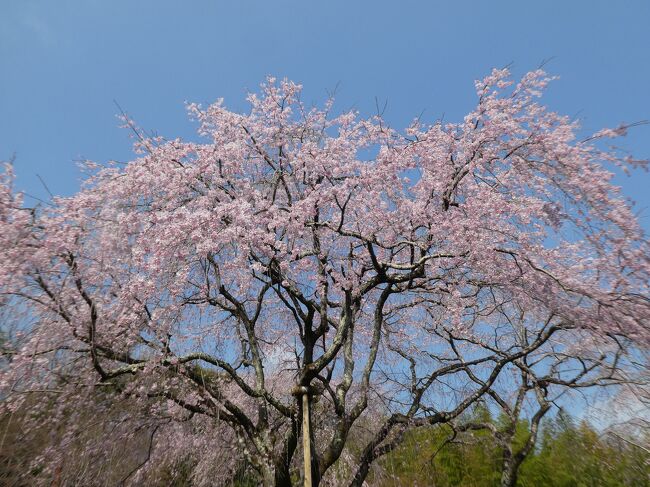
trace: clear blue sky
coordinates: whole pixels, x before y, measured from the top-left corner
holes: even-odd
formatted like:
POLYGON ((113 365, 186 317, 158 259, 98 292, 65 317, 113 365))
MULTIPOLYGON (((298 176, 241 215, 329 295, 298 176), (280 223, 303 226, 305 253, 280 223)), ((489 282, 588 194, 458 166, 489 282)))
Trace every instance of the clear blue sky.
MULTIPOLYGON (((185 115, 184 100, 207 103, 223 96, 230 108, 243 109, 245 91, 255 89, 267 74, 290 78, 305 85, 306 101, 319 101, 339 83, 337 105, 342 109, 356 106, 364 115, 375 112, 375 96, 389 104, 385 115, 393 127, 402 127, 422 111, 431 121, 444 113, 447 120, 457 120, 474 105, 473 80, 487 74, 491 68, 511 64, 518 75, 553 57, 546 69, 562 78, 551 86, 546 102, 554 109, 581 118, 586 131, 650 118, 650 1, 604 1, 374 1, 319 1, 23 0, 0 0, 0 160, 16 155, 17 187, 40 197, 48 198, 36 175, 40 175, 55 194, 72 194, 79 186, 80 177, 73 160, 87 158, 100 162, 130 159, 131 142, 126 131, 117 127, 115 99, 143 127, 169 137, 192 137, 194 128, 185 115)), ((616 179, 644 210, 644 227, 650 231, 650 174, 638 172, 631 178, 616 179)), ((650 158, 650 126, 636 128, 622 144, 638 157, 650 158)))

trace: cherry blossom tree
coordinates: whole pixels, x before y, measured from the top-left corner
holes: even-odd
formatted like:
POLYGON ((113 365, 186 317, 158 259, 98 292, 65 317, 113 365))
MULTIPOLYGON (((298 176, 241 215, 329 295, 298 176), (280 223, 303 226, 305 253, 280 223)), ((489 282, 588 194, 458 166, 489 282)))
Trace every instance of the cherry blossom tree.
MULTIPOLYGON (((206 455, 218 448, 226 430, 237 446, 237 454, 221 449, 222 455, 243 458, 262 485, 291 485, 300 469, 298 460, 303 402, 291 392, 307 391, 312 421, 310 458, 312 483, 363 485, 374 461, 397 446, 408 429, 451 421, 493 388, 501 373, 570 330, 597 335, 622 336, 644 347, 648 342, 650 252, 632 209, 613 184, 610 165, 626 168, 645 165, 602 145, 607 138, 624 135, 625 125, 578 139, 579 124, 547 109, 537 101, 550 79, 543 71, 530 72, 515 84, 507 70, 496 70, 476 84, 478 104, 460 123, 415 123, 399 133, 378 116, 364 119, 352 111, 334 116, 331 100, 321 109, 304 106, 299 84, 269 79, 258 94, 249 95, 250 113, 229 112, 220 101, 208 107, 188 106, 203 138, 199 143, 145 136, 128 117, 124 120, 136 138, 137 159, 104 167, 87 163, 88 177, 79 194, 28 210, 12 187, 11 167, 7 167, 0 188, 0 292, 5 306, 22 306, 36 322, 26 343, 1 376, 5 407, 17 408, 30 390, 48 390, 63 415, 99 388, 118 387, 120 397, 145 410, 147 421, 200 422, 202 435, 166 434, 166 451, 178 455, 200 436, 206 455), (517 306, 536 324, 527 341, 501 331, 507 324, 503 310, 517 306), (346 447, 351 441, 362 442, 356 450, 346 447)), ((156 458, 156 427, 151 425, 152 458, 156 458)))

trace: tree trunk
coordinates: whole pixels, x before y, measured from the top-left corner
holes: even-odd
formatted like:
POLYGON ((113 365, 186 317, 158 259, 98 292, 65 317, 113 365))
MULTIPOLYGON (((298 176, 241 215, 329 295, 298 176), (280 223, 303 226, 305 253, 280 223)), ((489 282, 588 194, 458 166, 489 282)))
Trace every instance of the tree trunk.
POLYGON ((263 487, 275 487, 276 484, 275 479, 275 474, 274 469, 266 465, 262 470, 261 475, 262 473, 262 483, 263 487))
POLYGON ((502 473, 501 482, 501 487, 515 487, 517 482, 518 473, 516 468, 511 465, 507 465, 509 466, 504 466, 502 473))
POLYGON ((517 467, 515 459, 512 453, 510 444, 504 445, 502 465, 501 487, 515 487, 517 480, 517 467))

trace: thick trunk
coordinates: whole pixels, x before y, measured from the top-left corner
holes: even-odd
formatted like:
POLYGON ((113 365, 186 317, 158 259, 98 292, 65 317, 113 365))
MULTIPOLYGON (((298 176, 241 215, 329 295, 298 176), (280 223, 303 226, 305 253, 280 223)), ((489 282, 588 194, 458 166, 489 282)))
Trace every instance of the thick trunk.
POLYGON ((501 487, 514 487, 517 482, 519 461, 518 462, 509 445, 504 448, 502 466, 501 487))
POLYGON ((288 465, 284 465, 280 466, 277 464, 275 472, 275 478, 274 487, 292 487, 293 485, 291 481, 290 471, 288 465))
POLYGON ((503 468, 501 480, 501 487, 515 487, 517 482, 518 473, 516 468, 512 465, 508 465, 503 468))
POLYGON ((291 460, 292 460, 297 445, 299 429, 296 422, 292 417, 291 422, 291 427, 285 438, 284 446, 280 456, 276 458, 275 467, 275 487, 292 487, 290 471, 291 460))
POLYGON ((322 479, 320 471, 319 458, 315 446, 315 432, 311 425, 313 424, 312 411, 312 398, 308 395, 302 396, 307 398, 309 431, 308 435, 310 456, 309 459, 311 483, 309 487, 318 487, 322 479))
POLYGON ((262 483, 263 487, 275 487, 275 473, 273 468, 269 466, 262 468, 261 474, 262 476, 262 483))

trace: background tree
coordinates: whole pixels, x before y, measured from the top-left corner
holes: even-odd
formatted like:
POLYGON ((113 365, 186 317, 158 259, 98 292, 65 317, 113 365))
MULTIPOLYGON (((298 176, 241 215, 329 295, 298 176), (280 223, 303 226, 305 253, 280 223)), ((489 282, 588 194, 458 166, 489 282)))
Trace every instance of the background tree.
MULTIPOLYGON (((616 487, 648 486, 650 467, 647 461, 647 453, 623 440, 601 434, 587 422, 577 420, 565 411, 554 408, 541 421, 539 442, 535 449, 527 456, 520 467, 516 485, 523 487, 543 486, 548 487, 575 486, 582 485, 616 487)), ((369 486, 396 487, 404 485, 450 487, 459 485, 473 487, 491 487, 500 483, 502 474, 502 450, 495 441, 488 429, 475 430, 472 436, 458 434, 452 441, 448 440, 454 433, 449 424, 409 431, 406 435, 404 442, 395 450, 382 459, 369 477, 369 486)), ((466 420, 490 421, 495 427, 502 427, 501 421, 492 415, 484 405, 466 413, 466 420)), ((529 426, 524 419, 517 427, 516 446, 524 445, 529 435, 529 426)))
MULTIPOLYGON (((628 349, 621 341, 601 337, 598 341, 587 335, 573 331, 572 338, 548 346, 512 363, 510 373, 487 391, 484 400, 499 411, 499 421, 468 419, 461 419, 454 429, 455 433, 483 430, 488 431, 502 452, 501 471, 501 486, 511 487, 516 485, 520 466, 535 448, 542 420, 553 406, 561 407, 563 396, 579 391, 583 394, 597 396, 599 391, 592 390, 601 387, 614 386, 637 380, 639 366, 643 370, 648 369, 631 359, 638 351, 628 349)), ((564 402, 573 402, 565 397, 564 402)))
MULTIPOLYGON (((647 345, 649 246, 628 204, 618 193, 604 164, 635 165, 636 161, 597 147, 599 138, 622 135, 626 128, 602 131, 584 140, 576 140, 577 123, 545 109, 536 100, 550 79, 541 71, 531 72, 514 85, 507 70, 497 70, 477 83, 478 105, 459 123, 412 124, 402 135, 378 117, 362 120, 353 112, 331 117, 331 102, 322 110, 303 106, 298 85, 269 79, 259 95, 251 94, 249 114, 230 113, 220 102, 205 109, 189 106, 207 143, 146 137, 128 118, 140 156, 126 165, 93 166, 83 190, 71 198, 56 198, 52 206, 28 211, 11 189, 10 168, 0 187, 0 289, 7 305, 19 300, 37 321, 30 338, 1 379, 10 408, 17 408, 31 389, 49 387, 56 392, 57 415, 86 402, 97 388, 112 386, 129 376, 119 394, 143 412, 132 417, 131 433, 154 418, 175 422, 198 421, 211 427, 201 436, 206 453, 220 440, 225 426, 262 485, 289 485, 295 481, 301 405, 290 393, 296 385, 307 389, 323 421, 312 431, 312 474, 315 483, 328 482, 355 426, 363 423, 369 430, 358 453, 350 456, 347 483, 361 486, 376 460, 399 446, 409 430, 450 422, 491 389, 507 365, 523 360, 567 329, 622 336, 647 345), (508 326, 501 310, 517 306, 537 325, 526 342, 500 330, 508 326)), ((184 450, 181 434, 167 444, 170 455, 184 450)))
MULTIPOLYGON (((487 485, 500 484, 506 486, 516 486, 520 467, 526 458, 534 453, 543 418, 553 407, 562 408, 563 403, 576 407, 576 403, 595 404, 608 397, 607 403, 621 400, 617 396, 631 388, 639 388, 643 383, 648 368, 643 358, 644 354, 620 338, 596 337, 581 330, 568 329, 559 332, 542 346, 524 357, 510 362, 470 414, 463 414, 449 424, 449 428, 440 430, 435 434, 424 432, 420 437, 424 444, 433 443, 421 456, 433 463, 438 454, 447 465, 444 476, 440 479, 426 467, 433 482, 454 485, 464 485, 483 477, 487 485), (460 456, 454 457, 454 448, 446 448, 447 444, 462 445, 457 451, 460 456), (450 472, 452 463, 458 471, 450 472), (479 473, 479 468, 486 468, 487 472, 479 473), (480 451, 484 455, 477 460, 480 451)), ((504 343, 503 337, 514 334, 516 341, 525 343, 533 337, 536 325, 527 319, 522 309, 500 310, 511 329, 501 325, 498 335, 502 339, 484 343, 485 347, 495 351, 504 343)), ((456 342, 462 343, 462 338, 454 338, 453 331, 445 330, 451 349, 458 350, 456 342)), ((470 371, 466 372, 469 379, 480 385, 484 382, 470 371)), ((622 441, 632 441, 635 435, 622 435, 622 441)), ((603 421, 614 422, 614 418, 610 417, 603 421)), ((475 338, 465 339, 478 343, 475 338)), ((414 447, 412 454, 418 455, 414 447)), ((419 473, 423 468, 415 468, 419 473)), ((638 391, 633 397, 639 397, 638 391)))

